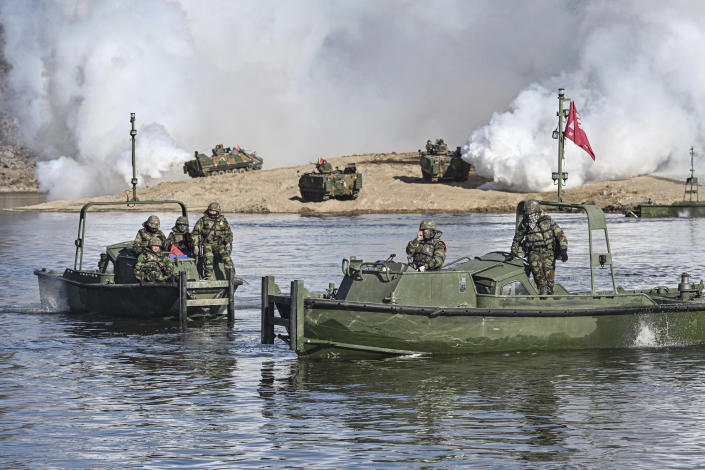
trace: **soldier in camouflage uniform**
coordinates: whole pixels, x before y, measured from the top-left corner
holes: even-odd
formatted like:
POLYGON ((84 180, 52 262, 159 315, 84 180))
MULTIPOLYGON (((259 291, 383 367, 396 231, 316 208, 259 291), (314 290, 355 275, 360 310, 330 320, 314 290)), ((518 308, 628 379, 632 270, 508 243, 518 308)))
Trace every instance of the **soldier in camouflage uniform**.
POLYGON ((410 241, 407 245, 406 252, 410 260, 410 265, 420 271, 431 270, 437 270, 441 268, 445 260, 446 252, 446 246, 444 242, 440 240, 442 232, 436 229, 435 221, 431 220, 425 220, 420 223, 418 234, 416 239, 410 241))
POLYGON ((154 282, 162 282, 172 280, 176 272, 176 268, 174 262, 169 258, 168 253, 161 253, 162 240, 155 235, 148 243, 149 249, 141 253, 134 268, 134 274, 137 279, 141 281, 154 282))
POLYGON ((159 237, 162 243, 161 248, 165 248, 166 239, 165 235, 160 229, 160 220, 156 215, 152 215, 142 224, 143 228, 138 231, 133 244, 133 249, 138 256, 141 253, 148 250, 148 245, 153 237, 159 237))
POLYGON ((431 155, 435 153, 435 149, 433 144, 431 140, 427 140, 427 141, 425 146, 427 155, 428 154, 431 155))
POLYGON ((193 245, 197 248, 199 255, 204 261, 204 277, 209 280, 214 280, 214 265, 215 257, 223 261, 226 269, 233 269, 234 275, 234 267, 230 255, 232 248, 233 235, 230 227, 226 219, 220 212, 220 205, 216 202, 212 202, 208 207, 204 214, 196 223, 192 232, 193 245))
POLYGON ((316 165, 316 168, 320 174, 327 174, 332 173, 333 169, 331 164, 321 157, 316 165))
POLYGON ((518 256, 520 246, 523 248, 539 293, 551 295, 554 293, 555 260, 557 254, 564 263, 568 258, 567 250, 568 246, 567 238, 561 228, 546 214, 542 210, 537 200, 526 200, 524 204, 524 216, 516 230, 510 251, 513 255, 518 256))
POLYGON ((175 225, 166 240, 165 248, 166 252, 171 250, 172 246, 176 246, 182 253, 191 256, 193 252, 193 246, 194 248, 192 237, 189 231, 189 226, 188 219, 184 216, 179 216, 176 220, 175 225))

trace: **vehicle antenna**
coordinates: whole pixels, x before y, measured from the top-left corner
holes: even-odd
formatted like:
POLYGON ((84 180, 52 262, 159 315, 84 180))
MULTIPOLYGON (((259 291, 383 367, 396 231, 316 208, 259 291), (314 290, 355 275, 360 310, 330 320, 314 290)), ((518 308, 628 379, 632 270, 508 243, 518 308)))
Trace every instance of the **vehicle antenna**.
POLYGON ((694 176, 694 149, 691 145, 690 152, 691 160, 690 177, 687 178, 685 185, 685 189, 684 200, 685 200, 687 195, 689 201, 693 201, 693 195, 695 195, 695 201, 699 201, 698 188, 698 178, 694 176))
POLYGON ((135 147, 135 137, 137 133, 135 126, 135 113, 131 113, 130 115, 131 129, 130 133, 132 146, 132 165, 133 175, 131 180, 133 196, 132 194, 132 201, 138 201, 136 193, 137 180, 136 175, 135 147))
POLYGON ((558 171, 552 173, 553 183, 558 185, 557 202, 563 203, 562 190, 569 173, 563 171, 564 153, 564 145, 565 141, 563 125, 564 119, 568 117, 569 109, 564 109, 563 104, 566 103, 570 103, 571 99, 564 96, 564 88, 559 88, 558 93, 559 109, 557 115, 559 120, 557 129, 553 131, 552 136, 554 139, 558 139, 558 171))

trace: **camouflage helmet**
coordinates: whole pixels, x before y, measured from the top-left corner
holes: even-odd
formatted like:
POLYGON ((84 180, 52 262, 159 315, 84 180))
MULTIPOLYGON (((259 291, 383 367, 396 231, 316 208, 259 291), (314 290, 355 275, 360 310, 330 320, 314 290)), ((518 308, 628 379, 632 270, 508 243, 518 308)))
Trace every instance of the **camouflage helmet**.
POLYGON ((155 236, 150 239, 149 244, 150 247, 157 246, 161 247, 162 246, 162 242, 160 238, 155 236))
POLYGON ((536 200, 526 200, 524 203, 524 213, 526 214, 537 213, 541 212, 541 208, 539 202, 536 200))
POLYGON ((179 216, 176 220, 176 225, 182 225, 180 224, 187 225, 188 225, 188 218, 185 216, 179 216))
POLYGON ((221 210, 220 206, 218 202, 211 202, 208 207, 206 212, 214 211, 217 213, 215 214, 220 214, 221 210))
POLYGON ((420 223, 419 230, 425 230, 429 229, 432 230, 436 230, 436 225, 434 221, 430 219, 426 219, 428 220, 424 220, 420 223))
POLYGON ((154 230, 158 230, 160 227, 160 219, 155 215, 153 215, 148 217, 147 222, 146 220, 143 224, 144 227, 154 230))

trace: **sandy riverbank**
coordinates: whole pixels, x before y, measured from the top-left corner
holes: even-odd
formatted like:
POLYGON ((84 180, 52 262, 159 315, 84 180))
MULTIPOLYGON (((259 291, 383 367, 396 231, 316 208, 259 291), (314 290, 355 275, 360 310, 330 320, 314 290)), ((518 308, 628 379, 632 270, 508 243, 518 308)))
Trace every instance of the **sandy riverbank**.
MULTIPOLYGON (((138 189, 138 197, 143 200, 153 199, 174 199, 184 201, 191 211, 203 210, 212 201, 219 201, 226 213, 295 213, 307 215, 332 215, 364 213, 454 213, 481 212, 513 212, 518 202, 527 198, 553 200, 556 192, 540 193, 519 193, 476 189, 487 180, 472 173, 468 181, 460 183, 427 183, 422 180, 416 152, 404 153, 356 155, 329 159, 334 166, 344 167, 347 163, 356 163, 359 172, 363 173, 363 188, 357 200, 330 200, 322 202, 301 202, 298 186, 299 174, 313 170, 312 164, 298 166, 161 183, 154 186, 138 189)), ((610 212, 621 212, 645 201, 649 198, 658 203, 669 203, 683 199, 683 183, 650 176, 641 176, 625 180, 609 181, 567 189, 564 197, 568 202, 595 204, 610 212)), ((27 207, 21 210, 52 211, 77 211, 88 199, 72 201, 54 201, 27 207)), ((89 199, 96 201, 117 201, 126 199, 127 191, 116 195, 89 199)))

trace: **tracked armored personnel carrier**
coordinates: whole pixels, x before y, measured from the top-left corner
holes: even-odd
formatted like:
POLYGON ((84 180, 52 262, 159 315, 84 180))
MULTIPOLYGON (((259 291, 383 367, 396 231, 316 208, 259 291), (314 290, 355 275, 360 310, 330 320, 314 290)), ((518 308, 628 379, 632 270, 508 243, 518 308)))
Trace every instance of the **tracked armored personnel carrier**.
POLYGON ((256 155, 256 152, 250 153, 239 147, 233 148, 225 147, 221 144, 217 144, 212 150, 212 156, 208 156, 194 151, 195 159, 186 162, 183 167, 183 171, 193 178, 198 177, 210 176, 215 174, 240 173, 251 170, 258 170, 262 168, 263 158, 256 155))
POLYGON ((331 198, 342 199, 356 199, 362 187, 362 174, 358 173, 354 163, 349 164, 342 170, 337 169, 333 170, 332 166, 324 159, 319 159, 315 172, 306 173, 301 176, 298 183, 303 201, 323 201, 331 198))
POLYGON ((451 153, 448 148, 443 139, 437 139, 435 144, 429 140, 426 144, 426 152, 419 150, 419 159, 424 180, 436 182, 441 181, 467 181, 471 167, 469 163, 462 159, 459 146, 451 153))

